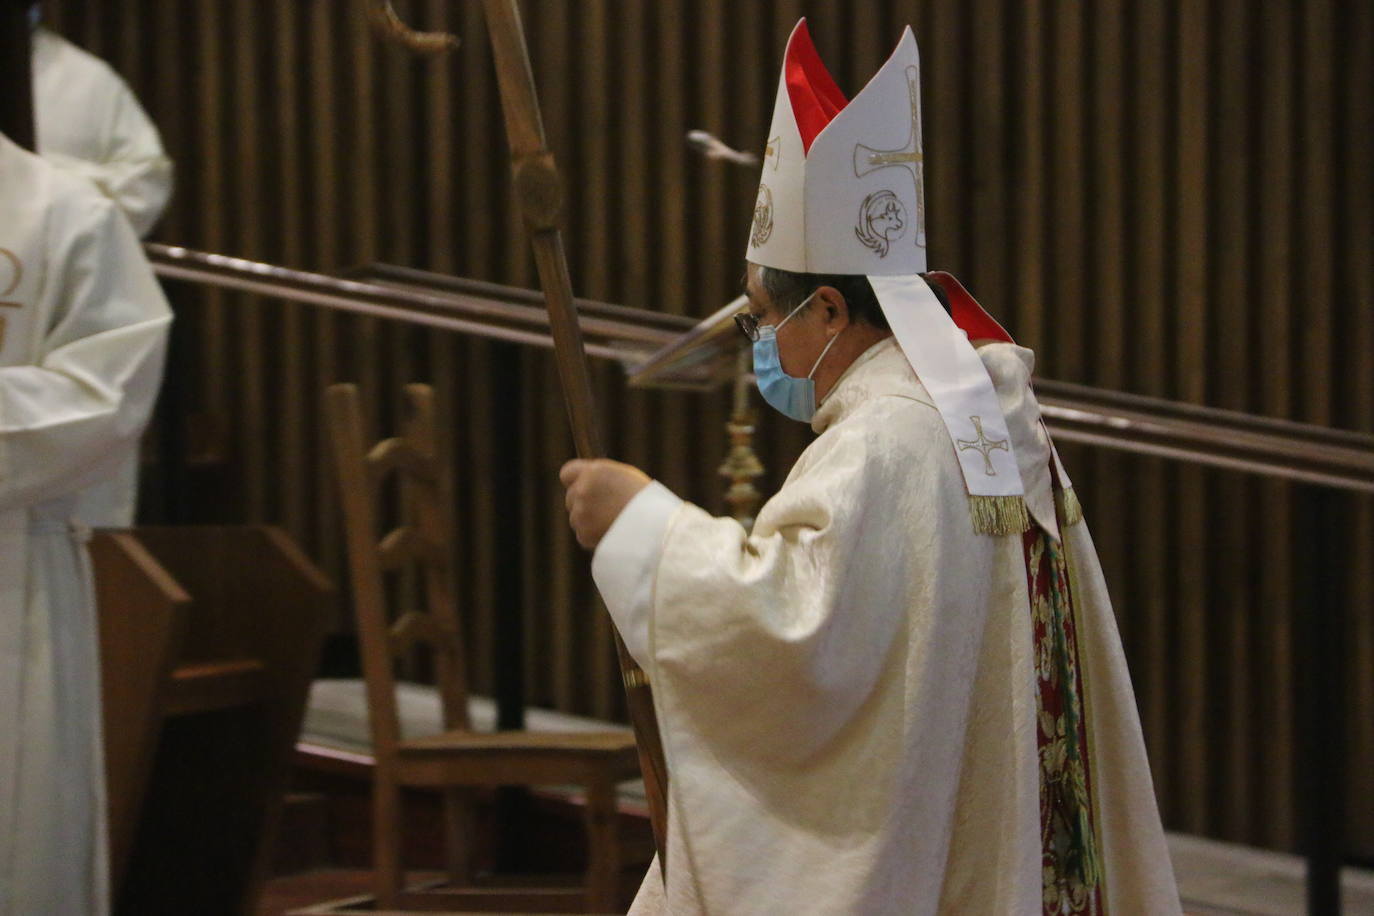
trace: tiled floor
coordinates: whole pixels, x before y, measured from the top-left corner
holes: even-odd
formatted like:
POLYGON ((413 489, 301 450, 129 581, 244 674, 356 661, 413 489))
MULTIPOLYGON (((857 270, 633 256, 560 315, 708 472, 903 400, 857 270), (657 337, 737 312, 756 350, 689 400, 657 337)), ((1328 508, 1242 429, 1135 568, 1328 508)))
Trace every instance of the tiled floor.
MULTIPOLYGON (((1304 862, 1299 857, 1172 833, 1169 839, 1172 860, 1185 907, 1192 916, 1299 916, 1305 912, 1304 862)), ((1343 913, 1347 916, 1374 916, 1374 872, 1347 868, 1343 874, 1343 913)))
MULTIPOLYGON (((1304 911, 1303 861, 1297 857, 1186 836, 1170 835, 1169 844, 1187 916, 1300 916, 1304 911)), ((258 916, 283 916, 291 910, 328 900, 368 893, 370 873, 361 870, 328 870, 276 879, 269 884, 258 916)), ((1348 916, 1374 916, 1374 873, 1348 868, 1344 876, 1344 913, 1348 916)))

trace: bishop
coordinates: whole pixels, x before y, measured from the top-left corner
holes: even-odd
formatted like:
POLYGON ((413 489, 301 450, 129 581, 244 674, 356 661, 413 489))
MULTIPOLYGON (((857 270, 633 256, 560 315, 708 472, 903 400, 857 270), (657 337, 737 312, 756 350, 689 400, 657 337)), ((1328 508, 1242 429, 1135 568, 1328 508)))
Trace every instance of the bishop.
POLYGON ((1098 558, 1071 484, 1046 431, 1032 386, 1034 359, 947 273, 927 270, 921 183, 917 45, 910 29, 863 91, 847 100, 826 70, 802 21, 787 46, 747 257, 748 310, 737 321, 753 343, 755 372, 765 401, 818 434, 749 530, 686 502, 636 468, 605 460, 569 462, 562 471, 572 527, 593 556, 594 578, 626 642, 652 683, 669 772, 667 866, 650 868, 632 914, 1178 914, 1179 900, 1154 796, 1132 690, 1098 558), (903 150, 904 159, 873 161, 883 150, 903 150))

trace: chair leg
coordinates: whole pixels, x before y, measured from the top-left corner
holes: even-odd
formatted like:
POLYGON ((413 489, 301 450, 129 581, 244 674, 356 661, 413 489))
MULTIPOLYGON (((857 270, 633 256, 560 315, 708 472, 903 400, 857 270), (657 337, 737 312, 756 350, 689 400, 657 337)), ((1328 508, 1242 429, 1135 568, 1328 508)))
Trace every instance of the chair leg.
POLYGON ((456 886, 469 886, 473 880, 472 845, 474 829, 471 790, 453 787, 444 791, 444 805, 445 857, 449 881, 456 886))
POLYGON ((401 797, 398 785, 389 778, 383 778, 379 772, 373 785, 373 860, 375 892, 378 910, 395 909, 404 884, 404 873, 402 860, 401 797))
POLYGON ((586 898, 588 912, 609 913, 617 911, 620 873, 620 849, 616 805, 615 783, 609 778, 603 777, 587 785, 586 826, 588 845, 588 868, 586 878, 586 898))

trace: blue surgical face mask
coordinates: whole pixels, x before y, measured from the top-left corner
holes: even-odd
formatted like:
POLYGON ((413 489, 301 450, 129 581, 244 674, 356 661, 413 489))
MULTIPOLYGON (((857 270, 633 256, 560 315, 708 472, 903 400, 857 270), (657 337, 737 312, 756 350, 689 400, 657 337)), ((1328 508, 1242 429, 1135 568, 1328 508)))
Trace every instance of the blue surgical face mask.
POLYGON ((810 423, 816 412, 815 384, 812 377, 830 348, 838 338, 838 333, 828 342, 805 378, 797 378, 786 374, 781 366, 776 336, 778 330, 792 317, 805 308, 815 295, 814 293, 775 326, 759 325, 759 339, 753 343, 754 371, 759 389, 765 401, 785 416, 798 421, 810 423))

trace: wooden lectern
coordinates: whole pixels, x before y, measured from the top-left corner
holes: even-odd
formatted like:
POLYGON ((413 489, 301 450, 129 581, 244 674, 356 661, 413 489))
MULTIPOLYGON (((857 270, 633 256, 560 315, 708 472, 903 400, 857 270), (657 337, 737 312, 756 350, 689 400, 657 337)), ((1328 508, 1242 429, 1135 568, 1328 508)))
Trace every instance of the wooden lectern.
POLYGON ((180 527, 97 533, 90 544, 99 605, 113 896, 116 914, 196 913, 200 916, 248 916, 254 911, 288 776, 289 765, 334 593, 331 586, 282 531, 263 527, 180 527))

